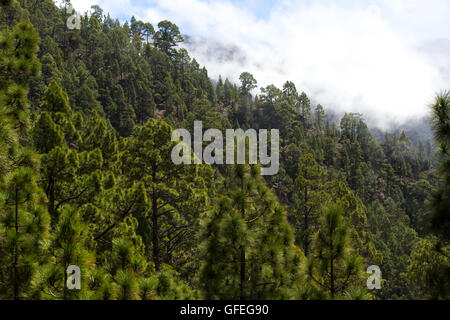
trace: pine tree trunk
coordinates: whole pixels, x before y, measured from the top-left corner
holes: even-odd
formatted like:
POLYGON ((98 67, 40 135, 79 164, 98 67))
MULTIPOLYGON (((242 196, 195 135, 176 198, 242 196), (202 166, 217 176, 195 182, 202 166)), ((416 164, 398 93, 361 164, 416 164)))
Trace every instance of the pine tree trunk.
POLYGON ((56 218, 55 217, 55 200, 54 183, 54 179, 52 176, 49 180, 48 194, 47 194, 49 202, 48 203, 48 210, 52 219, 56 218))
MULTIPOLYGON (((245 293, 246 270, 246 254, 245 249, 242 245, 240 255, 240 300, 246 300, 245 293)), ((242 206, 241 211, 242 217, 245 221, 245 203, 243 203, 242 206)), ((242 179, 242 183, 241 187, 243 193, 244 191, 244 182, 242 179)))
POLYGON ((64 276, 63 293, 63 300, 67 300, 67 289, 68 291, 67 282, 67 278, 68 280, 67 274, 67 270, 68 266, 65 266, 64 269, 64 276))
MULTIPOLYGON (((155 270, 158 271, 160 270, 160 255, 159 246, 158 231, 159 233, 158 226, 158 218, 157 197, 155 187, 154 185, 153 187, 152 200, 152 228, 153 236, 152 234, 153 253, 155 266, 155 270)), ((153 182, 155 185, 156 181, 156 168, 153 168, 153 182)))
POLYGON ((330 271, 330 275, 331 293, 332 298, 334 298, 335 293, 335 289, 334 268, 334 261, 335 260, 331 259, 330 271))
MULTIPOLYGON (((15 242, 14 257, 14 298, 15 300, 19 300, 19 295, 18 264, 18 241, 15 242)), ((18 191, 16 187, 15 194, 15 230, 16 236, 17 238, 19 233, 18 214, 18 205, 19 207, 18 200, 18 191)))
POLYGON ((245 300, 244 286, 246 279, 246 255, 245 250, 242 246, 241 250, 240 265, 240 300, 245 300))
POLYGON ((309 221, 307 212, 305 212, 304 221, 304 239, 303 243, 304 251, 305 256, 308 257, 309 253, 309 236, 308 231, 309 225, 309 221))
POLYGON ((308 232, 309 226, 309 217, 307 205, 306 206, 308 199, 308 190, 306 186, 304 191, 305 193, 304 201, 305 201, 304 221, 304 238, 303 245, 305 256, 307 256, 308 258, 309 252, 309 236, 308 232))

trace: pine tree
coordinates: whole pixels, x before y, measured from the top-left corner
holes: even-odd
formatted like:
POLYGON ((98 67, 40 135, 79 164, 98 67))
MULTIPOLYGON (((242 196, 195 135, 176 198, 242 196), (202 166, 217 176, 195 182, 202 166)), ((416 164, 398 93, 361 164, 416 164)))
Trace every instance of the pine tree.
POLYGON ((319 130, 322 130, 324 127, 325 116, 325 112, 322 106, 320 104, 316 106, 315 111, 315 121, 317 126, 319 130))
POLYGON ((283 95, 288 99, 289 103, 292 107, 297 108, 298 106, 299 99, 298 94, 296 87, 294 83, 290 81, 287 81, 283 86, 283 95))
POLYGON ((439 143, 441 158, 440 175, 441 180, 437 191, 433 196, 432 205, 433 215, 431 223, 434 232, 436 232, 444 242, 449 243, 450 239, 450 162, 450 131, 449 127, 450 117, 450 92, 446 92, 437 98, 435 103, 432 107, 433 115, 433 127, 436 141, 439 143))
POLYGON ((51 237, 51 241, 47 249, 51 256, 50 260, 42 269, 41 275, 37 281, 35 296, 40 298, 69 300, 78 299, 88 299, 90 294, 89 290, 90 274, 95 269, 95 258, 92 239, 87 225, 83 219, 79 210, 73 206, 67 205, 61 208, 61 213, 55 226, 51 237), (73 265, 79 267, 81 272, 81 289, 70 290, 67 285, 68 273, 68 267, 73 265))
POLYGON ((27 88, 28 80, 30 76, 37 76, 40 71, 40 64, 36 56, 38 49, 38 36, 33 26, 28 22, 22 22, 15 26, 13 32, 2 32, 1 36, 0 51, 0 104, 6 114, 13 122, 14 129, 17 129, 19 134, 23 135, 30 125, 28 109, 27 88))
POLYGON ((299 98, 299 105, 301 114, 303 118, 302 120, 304 125, 306 125, 309 121, 311 118, 311 105, 309 97, 307 96, 305 92, 302 92, 299 98))
POLYGON ((233 93, 233 89, 234 89, 231 83, 228 78, 226 78, 224 86, 224 99, 226 104, 229 105, 233 103, 235 94, 233 93))
POLYGON ((206 221, 203 236, 203 258, 204 262, 201 272, 201 285, 204 297, 208 299, 285 299, 292 296, 292 290, 298 280, 296 276, 302 254, 293 244, 293 233, 287 221, 285 213, 272 194, 261 179, 257 168, 243 165, 236 165, 231 180, 225 180, 225 187, 231 196, 220 199, 215 209, 206 221))
POLYGON ((34 169, 29 167, 23 167, 14 171, 8 181, 1 189, 0 220, 0 228, 1 232, 0 241, 0 260, 1 264, 0 275, 0 296, 16 300, 29 298, 32 290, 32 281, 40 271, 43 261, 43 257, 46 253, 43 244, 48 238, 49 224, 49 217, 45 207, 45 197, 37 184, 38 178, 34 169))
POLYGON ((37 120, 33 132, 34 144, 38 152, 42 154, 41 163, 42 185, 48 198, 48 209, 54 222, 60 207, 65 204, 72 203, 84 204, 93 198, 100 190, 102 172, 98 171, 103 167, 103 157, 100 149, 93 149, 89 151, 81 151, 77 149, 83 145, 80 131, 76 129, 83 125, 83 118, 81 114, 73 112, 70 108, 67 95, 56 82, 52 82, 45 93, 42 107, 43 111, 37 120))
MULTIPOLYGON (((38 161, 33 151, 20 145, 26 140, 30 123, 29 104, 27 97, 27 83, 30 77, 36 77, 41 69, 36 56, 38 49, 38 36, 33 26, 28 22, 21 22, 11 31, 2 31, 0 36, 0 183, 0 266, 0 297, 14 300, 29 298, 32 290, 33 282, 44 259, 43 243, 48 238, 49 218, 44 206, 45 202, 45 197, 37 184, 38 177, 37 173, 38 161)), ((4 1, 0 4, 5 6, 10 5, 11 1, 4 1)))
POLYGON ((184 41, 184 40, 180 32, 178 27, 174 24, 166 20, 158 23, 158 32, 157 30, 154 37, 155 39, 155 46, 170 57, 174 56, 176 49, 174 49, 179 43, 184 41))
POLYGON ((297 188, 298 198, 295 211, 295 215, 297 234, 297 241, 301 246, 306 256, 308 256, 310 251, 311 238, 314 233, 317 226, 317 222, 323 202, 327 199, 327 196, 323 189, 326 176, 325 172, 319 164, 317 164, 312 155, 308 153, 303 155, 299 160, 297 177, 295 181, 295 184, 297 188))
POLYGON ((450 258, 436 251, 435 239, 424 239, 417 243, 411 255, 411 262, 406 272, 406 276, 412 295, 414 299, 431 299, 436 300, 440 299, 447 300, 450 298, 450 281, 449 272, 450 258))
POLYGON ((189 241, 196 241, 192 234, 198 227, 199 218, 209 202, 205 192, 212 174, 208 166, 193 166, 175 165, 170 158, 173 147, 178 143, 171 141, 172 128, 162 120, 151 119, 142 127, 137 127, 133 134, 126 142, 122 160, 124 164, 123 170, 131 184, 138 181, 144 182, 148 200, 148 205, 144 214, 146 218, 144 230, 149 233, 141 235, 152 243, 153 259, 157 272, 161 269, 162 263, 177 260, 181 264, 185 264, 189 256, 189 251, 194 249, 189 247, 189 241))
POLYGON ((344 294, 352 285, 356 285, 360 279, 361 273, 361 258, 357 255, 351 252, 351 248, 349 242, 349 233, 348 228, 343 219, 343 209, 339 205, 333 204, 329 204, 324 210, 324 215, 321 221, 321 225, 315 239, 313 255, 309 261, 308 268, 308 273, 310 280, 333 299, 344 294))
POLYGON ((219 78, 218 82, 216 86, 216 95, 219 102, 224 102, 225 94, 225 90, 223 81, 221 76, 219 76, 219 78))
MULTIPOLYGON (((447 91, 437 97, 435 103, 432 107, 433 117, 433 127, 435 138, 439 146, 440 152, 441 162, 439 170, 439 182, 437 190, 433 192, 430 205, 432 213, 431 222, 431 230, 438 236, 438 240, 433 250, 437 252, 440 257, 434 258, 441 262, 431 265, 431 271, 427 273, 427 283, 428 291, 432 291, 432 297, 448 299, 449 294, 448 289, 448 285, 450 282, 450 264, 448 263, 450 238, 450 154, 450 125, 450 92, 447 91)), ((414 269, 414 264, 410 267, 414 269)))
POLYGON ((133 238, 123 237, 114 239, 112 245, 112 255, 109 264, 110 264, 109 268, 113 278, 118 288, 117 290, 118 294, 117 298, 121 300, 136 300, 139 295, 139 279, 145 275, 147 271, 148 265, 144 257, 143 246, 142 242, 138 236, 133 238))
MULTIPOLYGON (((40 65, 36 55, 38 48, 38 37, 36 32, 32 25, 28 22, 21 22, 11 31, 1 31, 0 36, 0 137, 0 184, 7 173, 13 170, 24 161, 19 144, 19 140, 24 138, 28 131, 30 125, 29 114, 29 103, 27 97, 28 83, 28 78, 38 76, 40 69, 40 65)), ((5 7, 11 3, 5 2, 5 7)))
POLYGON ((251 90, 255 89, 257 86, 257 82, 253 76, 253 75, 247 72, 245 72, 241 74, 239 79, 240 79, 241 84, 240 91, 241 95, 246 96, 248 96, 250 94, 251 90))

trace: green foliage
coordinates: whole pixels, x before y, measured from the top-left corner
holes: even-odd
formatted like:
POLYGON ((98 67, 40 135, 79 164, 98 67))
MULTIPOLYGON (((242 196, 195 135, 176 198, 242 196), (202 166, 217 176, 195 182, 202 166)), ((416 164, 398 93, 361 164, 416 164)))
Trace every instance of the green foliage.
POLYGON ((323 203, 330 199, 324 191, 325 171, 315 161, 312 154, 305 154, 299 159, 298 174, 295 183, 298 194, 298 198, 296 206, 296 221, 298 221, 297 232, 298 241, 307 257, 309 254, 312 234, 315 233, 317 225, 317 220, 320 214, 323 203))
POLYGON ((169 56, 173 56, 176 52, 174 48, 176 47, 178 43, 183 42, 184 40, 180 33, 179 28, 174 24, 169 21, 165 20, 166 21, 161 21, 158 25, 158 30, 155 34, 155 46, 163 52, 169 56))
POLYGON ((443 299, 448 300, 450 297, 449 287, 450 289, 450 260, 447 254, 438 251, 433 243, 435 241, 433 240, 424 239, 417 244, 411 256, 411 263, 408 268, 406 276, 412 292, 415 299, 443 299))
POLYGON ((437 145, 408 136, 406 132, 387 132, 383 141, 378 141, 361 114, 349 113, 339 119, 327 111, 327 106, 311 105, 314 100, 289 80, 280 88, 268 84, 257 97, 250 95, 259 82, 248 72, 241 73, 239 85, 220 77, 215 87, 206 70, 179 45, 184 40, 178 27, 170 21, 162 21, 156 26, 133 17, 125 23, 114 20, 97 5, 81 18, 81 30, 66 30, 67 12, 50 1, 2 1, 0 16, 0 299, 233 299, 357 299, 448 298, 448 189, 449 182, 448 140, 448 92, 439 96, 432 109, 437 145), (173 128, 193 128, 194 121, 202 120, 204 129, 252 128, 280 130, 280 170, 278 175, 261 178, 258 166, 174 165, 171 159, 173 128), (383 273, 383 290, 368 294, 361 273, 362 265, 379 265, 383 273), (67 265, 79 265, 82 271, 82 290, 68 290, 65 284, 67 265), (438 238, 425 238, 430 226, 438 238), (434 169, 441 161, 441 170, 434 169))
POLYGON ((178 142, 171 141, 172 128, 162 120, 151 119, 142 127, 137 127, 133 134, 124 145, 124 152, 121 159, 124 164, 123 171, 130 184, 141 181, 144 185, 148 200, 145 210, 141 213, 142 217, 140 229, 145 239, 151 241, 152 251, 156 270, 160 271, 162 262, 184 265, 196 254, 192 243, 196 241, 195 232, 198 228, 199 219, 207 208, 209 204, 207 187, 211 184, 212 174, 210 166, 191 166, 175 165, 171 159, 171 151, 178 142))
POLYGON ((89 281, 89 275, 95 264, 95 257, 91 249, 92 243, 87 226, 82 219, 80 211, 70 206, 66 206, 62 208, 56 227, 54 227, 50 243, 46 249, 50 255, 49 262, 44 266, 37 282, 37 286, 39 290, 39 294, 43 299, 45 294, 45 299, 82 299, 87 297, 87 284, 89 281), (66 271, 70 265, 77 265, 82 271, 81 286, 81 290, 69 290, 66 285, 68 275, 66 271))
POLYGON ((450 133, 449 127, 450 115, 450 92, 445 92, 436 97, 436 102, 432 105, 433 127, 436 141, 439 147, 441 164, 439 170, 439 179, 437 185, 437 190, 433 191, 430 203, 431 215, 430 223, 431 225, 431 231, 437 235, 437 239, 426 240, 421 241, 415 249, 412 255, 411 263, 408 269, 407 278, 411 286, 416 297, 438 299, 449 299, 450 269, 449 253, 450 235, 450 213, 449 209, 450 205, 450 161, 449 151, 450 133))
MULTIPOLYGON (((30 298, 33 290, 33 279, 40 273, 40 268, 45 261, 43 257, 45 253, 43 243, 49 238, 49 218, 45 208, 45 197, 42 191, 38 186, 38 161, 34 152, 20 143, 27 138, 30 120, 27 95, 27 83, 28 77, 38 75, 40 66, 36 54, 38 47, 38 37, 33 26, 27 22, 21 22, 11 31, 1 31, 0 36, 0 122, 2 126, 0 130, 0 241, 0 298, 16 300, 30 298)), ((12 2, 2 2, 2 5, 8 5, 12 2)))
POLYGON ((315 237, 314 252, 308 264, 308 275, 313 284, 318 286, 319 290, 323 290, 332 299, 337 298, 345 293, 352 294, 346 291, 353 286, 357 286, 361 280, 361 258, 357 254, 353 253, 349 243, 349 232, 348 227, 343 220, 343 209, 339 205, 333 204, 329 204, 324 210, 324 215, 321 220, 320 228, 315 237))
POLYGON ((207 299, 288 299, 293 297, 293 291, 299 279, 298 272, 302 255, 301 251, 294 246, 292 230, 287 221, 286 214, 272 193, 265 185, 259 176, 258 168, 238 165, 234 167, 233 178, 224 181, 225 187, 229 196, 219 200, 217 207, 206 219, 203 234, 203 266, 201 272, 200 279, 203 296, 207 299))
POLYGON ((440 170, 440 180, 439 188, 433 196, 432 204, 433 216, 431 222, 432 229, 448 244, 450 240, 450 164, 450 156, 449 152, 450 144, 450 92, 445 92, 445 93, 437 97, 436 102, 432 107, 433 115, 433 126, 436 140, 439 145, 442 160, 440 170))
POLYGON ((0 267, 0 297, 17 300, 30 298, 33 286, 33 279, 40 273, 44 261, 43 257, 46 253, 44 242, 48 240, 49 232, 49 216, 45 209, 45 197, 37 184, 38 177, 33 168, 24 167, 13 171, 7 183, 2 187, 0 213, 0 267))
POLYGON ((0 40, 0 104, 5 107, 7 111, 6 115, 15 122, 14 127, 19 130, 19 134, 24 134, 24 132, 29 126, 27 88, 29 77, 38 75, 40 70, 40 64, 36 56, 38 49, 38 36, 33 26, 28 22, 19 22, 11 32, 2 32, 0 40))
POLYGON ((251 90, 255 89, 257 86, 257 82, 253 75, 247 72, 245 72, 241 74, 239 78, 241 82, 241 85, 240 90, 242 95, 244 95, 244 96, 249 94, 251 90))

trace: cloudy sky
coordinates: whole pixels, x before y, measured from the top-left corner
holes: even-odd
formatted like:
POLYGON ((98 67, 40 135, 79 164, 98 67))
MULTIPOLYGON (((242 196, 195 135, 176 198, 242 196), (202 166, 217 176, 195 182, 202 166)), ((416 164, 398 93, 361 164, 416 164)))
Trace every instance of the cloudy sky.
POLYGON ((183 33, 195 38, 196 46, 190 52, 201 64, 206 66, 212 78, 217 78, 219 74, 236 82, 242 70, 251 72, 258 81, 259 86, 274 84, 280 87, 287 80, 293 81, 299 90, 305 91, 314 101, 334 110, 360 112, 382 127, 390 121, 404 122, 427 113, 427 105, 431 103, 435 93, 450 88, 450 0, 265 0, 158 0, 71 0, 78 11, 88 11, 92 4, 98 4, 107 12, 123 21, 134 15, 139 19, 156 24, 161 20, 167 19, 177 24, 183 33), (238 48, 240 59, 225 61, 216 58, 221 56, 221 48, 238 48))

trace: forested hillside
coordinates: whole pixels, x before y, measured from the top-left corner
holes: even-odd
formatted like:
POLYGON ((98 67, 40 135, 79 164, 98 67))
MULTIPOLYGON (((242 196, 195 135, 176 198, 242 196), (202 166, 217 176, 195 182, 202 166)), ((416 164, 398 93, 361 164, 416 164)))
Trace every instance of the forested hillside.
POLYGON ((66 24, 69 14, 50 0, 0 0, 0 299, 450 299, 449 216, 449 121, 450 95, 446 92, 436 99, 433 116, 437 141, 426 140, 412 143, 405 132, 386 132, 383 139, 377 141, 361 114, 348 113, 337 122, 327 115, 326 107, 311 104, 309 96, 289 80, 280 88, 270 84, 256 96, 257 79, 243 69, 239 84, 223 78, 210 79, 206 70, 179 45, 185 40, 175 22, 161 21, 157 25, 134 19, 122 24, 97 6, 81 18, 81 29, 69 30, 66 24), (193 133, 194 121, 203 121, 203 129, 280 129, 280 170, 277 175, 262 177, 259 165, 175 165, 171 159, 173 129, 185 128, 193 133), (382 272, 382 290, 368 290, 366 284, 369 265, 378 265, 382 272), (72 265, 80 266, 82 279, 80 290, 68 290, 66 269, 72 265))

